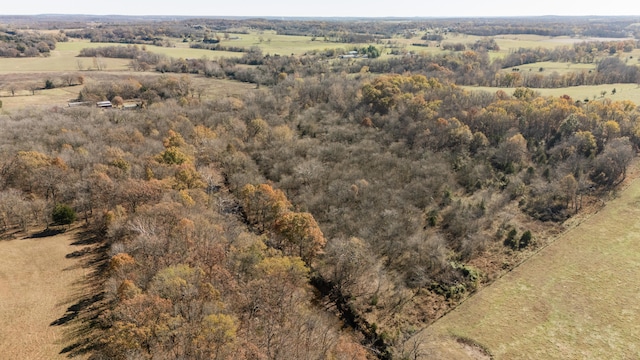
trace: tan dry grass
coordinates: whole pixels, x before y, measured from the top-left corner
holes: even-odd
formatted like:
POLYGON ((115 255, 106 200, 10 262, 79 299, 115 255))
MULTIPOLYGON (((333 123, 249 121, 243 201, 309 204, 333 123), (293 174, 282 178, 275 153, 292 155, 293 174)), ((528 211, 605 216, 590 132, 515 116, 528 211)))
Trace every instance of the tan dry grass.
MULTIPOLYGON (((592 85, 558 88, 531 88, 535 91, 538 92, 543 96, 548 96, 559 97, 567 94, 575 100, 583 100, 588 99, 589 101, 602 100, 603 98, 601 94, 604 90, 606 93, 605 98, 615 101, 630 100, 636 104, 640 104, 640 87, 636 84, 624 84, 619 83, 615 84, 592 85), (616 89, 616 94, 612 94, 612 89, 616 89)), ((493 93, 499 90, 504 90, 507 94, 512 95, 516 88, 490 87, 461 86, 466 89, 473 91, 485 91, 493 93)))
MULTIPOLYGON (((50 108, 55 106, 60 107, 68 107, 68 102, 76 99, 84 85, 74 85, 76 86, 37 90, 34 96, 30 90, 20 89, 12 97, 7 85, 4 89, 0 86, 0 101, 2 101, 2 108, 0 112, 12 112, 27 107, 39 107, 50 108)), ((206 78, 202 76, 187 74, 191 79, 193 85, 203 100, 209 100, 227 96, 234 96, 243 94, 249 91, 255 91, 256 85, 237 81, 206 78)), ((85 76, 85 85, 97 82, 126 81, 131 78, 135 79, 152 78, 163 76, 177 77, 184 76, 180 74, 163 74, 156 72, 104 71, 69 72, 69 73, 85 76)), ((45 79, 53 79, 57 81, 66 73, 21 73, 17 74, 0 74, 0 84, 19 83, 35 83, 44 84, 45 79)))
POLYGON ((539 74, 547 76, 555 72, 561 75, 572 72, 591 71, 596 71, 596 64, 588 64, 565 62, 544 61, 535 63, 521 65, 510 68, 503 69, 502 72, 510 72, 515 68, 520 69, 520 73, 524 76, 527 72, 531 75, 539 74))
POLYGON ((416 335, 422 345, 422 353, 438 359, 470 359, 455 338, 466 338, 488 349, 496 359, 628 359, 640 357, 640 261, 640 181, 636 180, 603 208, 524 263, 469 299, 447 315, 416 335))
POLYGON ((49 325, 64 315, 68 307, 73 303, 78 282, 84 278, 86 270, 81 267, 78 260, 64 257, 79 248, 71 245, 74 233, 66 233, 50 237, 0 241, 0 253, 2 257, 0 264, 0 358, 25 360, 32 359, 64 359, 60 352, 66 345, 62 327, 49 325))
MULTIPOLYGON (((23 73, 42 72, 79 71, 78 60, 82 63, 82 69, 94 68, 93 62, 93 58, 76 58, 77 52, 61 51, 56 50, 51 52, 51 56, 47 57, 17 58, 0 58, 0 74, 23 73)), ((101 58, 104 67, 108 70, 126 71, 131 60, 127 59, 121 59, 101 58)))
MULTIPOLYGON (((109 43, 92 43, 87 40, 74 40, 72 41, 58 43, 56 49, 47 57, 15 58, 0 58, 0 74, 28 73, 37 72, 66 72, 96 70, 96 65, 93 58, 77 57, 82 48, 90 48, 110 46, 130 46, 132 45, 109 43)), ((177 46, 172 48, 146 45, 148 51, 166 55, 173 58, 203 58, 215 59, 223 57, 239 57, 244 54, 235 52, 215 51, 200 49, 192 49, 181 43, 177 46)), ((107 71, 128 71, 131 60, 127 59, 101 58, 100 61, 107 71)))
MULTIPOLYGON (((154 53, 163 54, 169 57, 176 58, 206 58, 211 59, 241 57, 243 53, 223 51, 215 51, 203 49, 194 49, 189 47, 189 43, 184 43, 176 39, 169 39, 176 45, 173 47, 165 47, 150 45, 137 45, 113 43, 90 42, 89 40, 82 40, 74 39, 67 42, 58 43, 55 50, 67 57, 76 57, 83 48, 92 48, 118 46, 136 46, 139 48, 144 48, 148 51, 154 53)), ((92 58, 76 58, 81 60, 87 65, 91 66, 92 58)))

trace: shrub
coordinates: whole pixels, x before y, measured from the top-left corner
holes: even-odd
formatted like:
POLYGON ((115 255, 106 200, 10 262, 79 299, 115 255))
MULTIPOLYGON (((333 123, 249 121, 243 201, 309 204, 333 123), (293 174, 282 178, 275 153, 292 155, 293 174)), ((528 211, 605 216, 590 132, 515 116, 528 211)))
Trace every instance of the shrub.
POLYGON ((526 230, 522 235, 519 242, 519 248, 522 249, 528 246, 532 239, 532 234, 530 230, 526 230))
POLYGON ((70 206, 63 204, 57 204, 54 208, 52 212, 52 217, 54 224, 59 225, 69 225, 76 220, 76 212, 70 206))
POLYGON ((111 99, 111 101, 113 106, 117 107, 121 107, 124 103, 124 101, 122 97, 120 96, 116 96, 111 99))
POLYGON ((427 224, 431 227, 435 227, 437 224, 439 215, 437 210, 432 210, 428 212, 427 217, 427 224))
POLYGON ((513 228, 514 229, 511 229, 507 235, 506 239, 504 241, 504 245, 507 246, 511 247, 513 249, 517 249, 519 246, 519 241, 516 237, 517 233, 517 230, 513 228))
POLYGON ((525 231, 518 239, 517 236, 517 230, 512 228, 508 234, 504 242, 504 245, 509 247, 515 250, 520 250, 526 248, 531 242, 532 238, 532 234, 530 230, 525 231))

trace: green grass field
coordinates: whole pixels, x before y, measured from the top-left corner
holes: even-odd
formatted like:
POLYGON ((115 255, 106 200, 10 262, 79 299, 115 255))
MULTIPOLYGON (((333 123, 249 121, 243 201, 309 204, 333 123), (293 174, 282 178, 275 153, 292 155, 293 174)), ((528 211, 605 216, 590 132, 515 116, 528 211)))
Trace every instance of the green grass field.
POLYGON ((261 32, 251 32, 248 34, 229 34, 231 38, 236 38, 238 39, 228 40, 223 39, 220 44, 223 46, 243 47, 248 48, 255 46, 261 48, 264 54, 296 55, 300 55, 313 50, 336 49, 343 49, 347 50, 356 47, 362 47, 370 45, 361 43, 357 44, 352 44, 329 42, 320 37, 314 40, 309 36, 278 35, 273 31, 265 31, 261 32))
POLYGON ((518 267, 472 297, 431 326, 416 335, 423 358, 454 359, 470 359, 469 351, 456 340, 461 338, 485 348, 497 359, 636 359, 640 357, 640 292, 640 205, 640 180, 636 180, 603 208, 585 221, 568 231, 547 247, 518 267))

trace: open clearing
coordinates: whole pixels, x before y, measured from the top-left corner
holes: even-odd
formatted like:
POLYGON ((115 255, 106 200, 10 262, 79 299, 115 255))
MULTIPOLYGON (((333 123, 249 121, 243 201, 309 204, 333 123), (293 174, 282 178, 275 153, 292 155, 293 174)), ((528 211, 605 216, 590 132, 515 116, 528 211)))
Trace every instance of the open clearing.
POLYGON ((520 73, 525 76, 526 72, 533 74, 541 74, 546 76, 556 72, 559 74, 564 74, 572 72, 591 71, 596 71, 596 63, 587 64, 566 62, 558 62, 546 61, 516 66, 517 67, 503 69, 503 72, 511 72, 515 68, 520 69, 520 73))
POLYGON ((0 263, 0 355, 3 359, 66 359, 60 352, 67 344, 64 335, 64 327, 49 325, 66 314, 67 308, 77 300, 76 292, 80 290, 86 271, 80 264, 80 259, 65 257, 80 248, 71 244, 75 239, 73 232, 48 237, 11 240, 0 240, 0 253, 3 259, 0 263))
MULTIPOLYGON (((162 54, 174 58, 201 58, 216 59, 221 58, 242 57, 244 53, 223 51, 215 51, 203 49, 194 49, 189 47, 189 44, 178 41, 180 39, 173 39, 175 47, 165 47, 150 45, 138 45, 114 43, 110 43, 92 42, 88 40, 80 40, 74 39, 67 42, 61 42, 56 44, 56 50, 65 55, 74 57, 78 55, 80 51, 85 48, 92 48, 116 46, 136 46, 140 48, 146 48, 146 50, 153 53, 162 54)), ((85 62, 89 65, 90 59, 85 58, 85 62)))
MULTIPOLYGON (((2 101, 2 111, 10 112, 19 110, 29 106, 44 107, 66 107, 70 101, 74 101, 78 96, 84 85, 75 85, 75 86, 36 90, 35 95, 31 91, 22 89, 16 92, 16 96, 11 96, 9 90, 0 88, 0 101, 2 101)), ((202 100, 210 100, 222 97, 238 95, 251 91, 255 91, 256 85, 237 81, 206 78, 202 76, 187 74, 191 78, 193 86, 199 89, 199 93, 202 100)), ((89 84, 93 82, 110 82, 125 81, 130 78, 143 77, 158 77, 163 76, 178 77, 182 74, 162 74, 157 72, 103 71, 75 72, 85 76, 85 83, 89 84)), ((64 73, 36 73, 28 75, 22 75, 0 74, 0 83, 7 83, 16 81, 29 82, 35 82, 41 84, 48 78, 57 79, 64 73)))
MULTIPOLYGON (((0 58, 0 74, 15 73, 48 72, 64 72, 94 69, 93 58, 78 57, 80 50, 84 48, 89 48, 113 46, 132 46, 134 45, 111 43, 93 43, 87 40, 77 40, 73 41, 56 43, 56 49, 47 57, 9 58, 0 58)), ((220 51, 215 51, 200 49, 192 49, 180 42, 180 46, 171 48, 148 45, 144 45, 148 51, 155 53, 163 54, 173 58, 202 58, 215 59, 223 57, 241 57, 243 53, 220 51)), ((110 71, 123 71, 127 70, 131 59, 100 58, 103 67, 110 71)))
POLYGON ((553 243, 512 271, 471 297, 456 309, 416 335, 411 343, 419 343, 421 358, 456 359, 479 359, 481 351, 471 351, 460 340, 466 344, 476 344, 476 350, 484 348, 497 359, 636 359, 640 357, 640 247, 640 180, 635 180, 603 208, 576 227, 568 231, 553 243))
MULTIPOLYGON (((93 66, 92 59, 88 58, 76 57, 78 53, 63 52, 56 50, 51 52, 49 57, 6 58, 0 58, 0 74, 54 72, 65 72, 78 71, 79 64, 84 69, 93 66)), ((103 67, 109 70, 127 70, 131 60, 127 59, 122 59, 102 58, 103 67)))
MULTIPOLYGON (((636 104, 640 104, 640 86, 637 84, 625 84, 610 84, 587 86, 581 86, 557 88, 530 88, 544 96, 548 96, 559 97, 564 95, 568 95, 574 99, 583 101, 587 99, 590 101, 603 99, 602 92, 606 92, 605 98, 615 101, 630 100, 636 104), (616 89, 616 93, 612 94, 613 89, 616 89)), ((507 94, 512 95, 516 88, 487 87, 461 86, 466 89, 473 91, 485 91, 494 93, 499 90, 504 90, 507 94)))
POLYGON ((314 40, 309 36, 283 35, 276 34, 276 31, 262 31, 260 32, 251 32, 247 34, 229 34, 232 40, 222 40, 220 44, 223 46, 232 46, 249 48, 255 46, 261 48, 264 54, 297 55, 301 55, 306 52, 314 50, 335 49, 341 48, 348 49, 352 49, 358 47, 368 46, 368 44, 358 43, 349 44, 345 43, 325 42, 321 36, 314 40))

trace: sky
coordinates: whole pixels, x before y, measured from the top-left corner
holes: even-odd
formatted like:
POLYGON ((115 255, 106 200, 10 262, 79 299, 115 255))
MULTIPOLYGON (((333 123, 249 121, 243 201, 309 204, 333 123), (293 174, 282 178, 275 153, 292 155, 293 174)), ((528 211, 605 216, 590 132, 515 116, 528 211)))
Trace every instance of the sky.
POLYGON ((98 1, 7 0, 0 8, 0 15, 73 14, 104 15, 180 15, 203 16, 239 16, 312 17, 460 17, 564 15, 640 15, 640 2, 632 0, 587 1, 555 0, 518 1, 496 0, 440 0, 436 1, 422 0, 328 0, 306 1, 284 0, 275 1, 265 0, 229 0, 225 1, 197 0, 120 0, 98 1))

